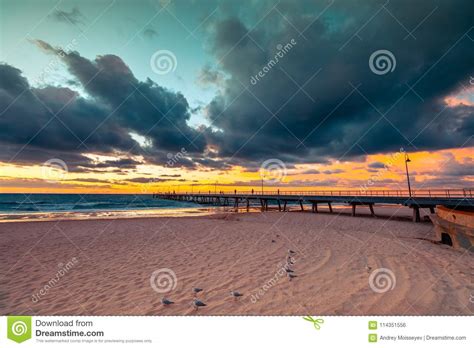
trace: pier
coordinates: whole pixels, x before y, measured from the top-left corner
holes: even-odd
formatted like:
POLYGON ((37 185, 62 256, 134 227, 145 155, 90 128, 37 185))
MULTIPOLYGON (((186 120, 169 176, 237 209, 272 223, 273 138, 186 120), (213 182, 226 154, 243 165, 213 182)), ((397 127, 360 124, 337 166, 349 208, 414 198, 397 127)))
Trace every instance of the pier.
POLYGON ((237 212, 239 207, 249 211, 251 206, 259 206, 262 211, 269 211, 269 206, 283 212, 288 211, 290 203, 299 207, 300 211, 305 211, 305 205, 310 205, 312 213, 318 213, 318 206, 327 205, 330 213, 334 213, 332 204, 344 204, 352 207, 352 216, 356 216, 356 206, 368 206, 372 216, 376 216, 374 206, 378 204, 391 204, 407 206, 413 209, 413 222, 420 222, 420 208, 429 208, 432 214, 437 205, 455 208, 463 208, 474 209, 474 189, 436 189, 434 190, 412 190, 410 195, 408 191, 400 190, 366 190, 308 191, 271 191, 259 192, 253 191, 213 192, 199 193, 177 192, 154 193, 152 197, 169 200, 192 202, 202 204, 221 206, 232 206, 237 212))

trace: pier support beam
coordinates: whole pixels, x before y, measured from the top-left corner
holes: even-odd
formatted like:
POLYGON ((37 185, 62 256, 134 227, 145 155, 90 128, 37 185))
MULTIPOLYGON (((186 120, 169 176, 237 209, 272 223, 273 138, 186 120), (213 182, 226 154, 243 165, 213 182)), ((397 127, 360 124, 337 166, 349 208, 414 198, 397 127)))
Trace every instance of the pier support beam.
POLYGON ((246 211, 249 212, 249 206, 250 202, 248 198, 246 200, 246 211))
POLYGON ((279 199, 278 199, 277 203, 278 201, 278 208, 281 213, 281 203, 279 199))
POLYGON ((354 203, 352 203, 352 216, 356 216, 356 204, 354 203))
POLYGON ((430 213, 433 214, 435 213, 435 208, 434 207, 430 207, 430 213))
POLYGON ((301 211, 304 211, 303 203, 304 202, 300 200, 299 203, 300 203, 301 211))
POLYGON ((318 203, 314 202, 312 204, 312 211, 313 213, 317 213, 318 211, 318 203))
POLYGON ((421 221, 419 207, 417 206, 413 206, 413 222, 419 222, 421 221))
POLYGON ((373 217, 375 217, 374 208, 373 209, 373 204, 369 204, 369 206, 372 218, 373 217))
POLYGON ((284 202, 283 211, 286 212, 287 210, 287 201, 285 200, 284 202))
POLYGON ((328 205, 330 213, 333 213, 331 202, 328 202, 328 205))

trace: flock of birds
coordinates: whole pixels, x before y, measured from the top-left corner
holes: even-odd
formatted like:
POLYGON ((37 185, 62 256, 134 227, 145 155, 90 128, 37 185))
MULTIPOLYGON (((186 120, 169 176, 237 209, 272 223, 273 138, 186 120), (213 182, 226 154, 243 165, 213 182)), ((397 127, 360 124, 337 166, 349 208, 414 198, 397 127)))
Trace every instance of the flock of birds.
MULTIPOLYGON (((291 266, 294 265, 294 260, 292 257, 297 253, 289 248, 287 253, 286 263, 284 267, 286 273, 289 280, 290 281, 297 276, 291 266)), ((200 307, 204 307, 208 305, 197 298, 198 294, 202 292, 204 288, 193 287, 192 290, 194 299, 191 304, 196 311, 200 307)), ((230 291, 230 296, 236 300, 244 295, 240 291, 230 291)), ((168 298, 164 297, 160 300, 163 306, 169 306, 175 303, 168 298)))
MULTIPOLYGON (((194 287, 192 290, 194 297, 194 298, 191 304, 194 308, 197 311, 199 307, 203 307, 207 306, 207 304, 197 298, 198 294, 204 290, 202 288, 194 287)), ((169 299, 165 297, 161 298, 161 302, 164 306, 168 306, 174 304, 174 302, 169 299)), ((243 294, 237 291, 231 291, 230 293, 231 295, 235 300, 243 296, 243 294)))

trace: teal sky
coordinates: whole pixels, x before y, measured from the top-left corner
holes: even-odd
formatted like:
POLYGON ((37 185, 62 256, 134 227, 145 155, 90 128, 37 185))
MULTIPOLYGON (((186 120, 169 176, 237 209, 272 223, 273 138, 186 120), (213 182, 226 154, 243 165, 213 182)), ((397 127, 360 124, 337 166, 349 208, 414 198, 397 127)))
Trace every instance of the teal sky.
MULTIPOLYGON (((121 57, 139 80, 151 79, 162 86, 183 93, 192 107, 207 104, 215 94, 215 89, 209 86, 202 86, 197 82, 201 69, 207 64, 213 64, 213 57, 206 51, 205 29, 216 13, 213 6, 190 2, 186 5, 181 2, 162 7, 164 1, 154 0, 140 2, 130 1, 99 0, 95 1, 72 1, 42 0, 24 1, 2 0, 1 5, 1 51, 0 60, 19 68, 33 85, 40 75, 45 66, 51 66, 54 72, 45 76, 44 83, 54 85, 66 84, 69 76, 63 64, 51 64, 52 57, 46 54, 28 40, 40 39, 56 47, 66 48, 70 47, 88 59, 94 59, 97 55, 114 54, 121 57), (150 66, 150 57, 158 50, 169 50, 175 54, 177 61, 176 71, 163 75, 154 74, 150 66), (78 8, 81 14, 78 22, 59 21, 52 16, 55 10, 70 12, 78 8), (148 30, 152 35, 145 35, 148 30)), ((190 122, 197 125, 205 121, 198 113, 190 122)))

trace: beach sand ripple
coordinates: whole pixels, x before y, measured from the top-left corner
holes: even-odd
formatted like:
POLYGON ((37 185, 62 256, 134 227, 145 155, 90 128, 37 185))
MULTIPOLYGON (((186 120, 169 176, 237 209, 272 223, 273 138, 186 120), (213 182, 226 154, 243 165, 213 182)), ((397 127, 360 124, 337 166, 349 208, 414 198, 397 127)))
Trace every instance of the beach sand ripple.
POLYGON ((474 254, 431 242, 435 235, 431 223, 413 223, 409 221, 391 221, 381 218, 339 216, 335 214, 286 213, 268 212, 194 217, 15 223, 0 224, 0 314, 72 315, 305 315, 309 313, 325 315, 472 315, 474 304, 468 300, 474 291, 473 280, 474 254), (171 286, 160 282, 151 287, 150 278, 156 270, 167 270, 171 286), (292 269, 296 277, 290 281, 284 269, 289 249, 294 250, 292 269), (203 288, 198 299, 208 304, 197 311, 193 308, 193 287, 203 288), (164 306, 160 300, 165 296, 173 301, 172 305, 164 306), (231 290, 237 290, 244 295, 232 299, 231 290))

